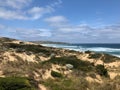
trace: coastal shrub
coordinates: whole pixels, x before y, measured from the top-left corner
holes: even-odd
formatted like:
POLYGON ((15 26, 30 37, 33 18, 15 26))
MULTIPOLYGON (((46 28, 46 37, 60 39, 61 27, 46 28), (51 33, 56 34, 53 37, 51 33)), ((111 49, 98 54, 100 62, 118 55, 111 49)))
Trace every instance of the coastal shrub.
POLYGON ((88 51, 85 51, 85 53, 89 54, 93 51, 86 50, 88 51))
POLYGON ((0 90, 35 90, 35 89, 30 83, 28 79, 20 77, 7 77, 3 78, 0 78, 0 90))
POLYGON ((111 79, 106 79, 104 80, 103 78, 104 82, 100 84, 96 84, 96 83, 89 85, 92 86, 88 89, 93 90, 120 90, 120 76, 116 76, 115 78, 110 80, 111 79))
POLYGON ((62 78, 59 79, 58 77, 57 81, 55 78, 55 80, 51 79, 47 79, 44 83, 45 86, 50 90, 87 90, 88 85, 89 85, 87 81, 83 78, 74 78, 68 79, 70 78, 66 78, 60 79, 62 78))
POLYGON ((57 79, 52 80, 54 79, 49 79, 45 80, 43 84, 50 90, 119 90, 120 88, 120 75, 119 77, 117 76, 116 78, 111 80, 107 79, 102 79, 105 80, 103 83, 92 82, 90 83, 83 77, 77 78, 79 77, 75 78, 77 77, 72 77, 71 79, 67 78, 64 78, 60 79, 62 78, 55 80, 57 79))
POLYGON ((115 62, 115 61, 120 59, 115 56, 110 55, 108 54, 104 54, 104 57, 101 59, 106 63, 115 62))
POLYGON ((105 63, 115 62, 116 60, 119 60, 119 58, 117 58, 116 56, 109 55, 109 54, 103 53, 103 55, 101 53, 94 53, 94 54, 90 54, 89 58, 91 59, 98 59, 101 58, 101 60, 103 60, 103 62, 105 62, 105 63), (101 58, 102 57, 102 58, 101 58))
POLYGON ((16 50, 16 51, 21 52, 27 52, 40 53, 41 52, 45 54, 46 55, 50 55, 51 52, 49 52, 51 51, 46 48, 40 45, 29 45, 25 44, 27 45, 23 44, 17 44, 13 43, 9 43, 5 45, 9 48, 17 49, 16 50))
POLYGON ((59 78, 63 77, 61 73, 57 72, 52 70, 51 73, 52 76, 54 77, 58 77, 59 78))
MULTIPOLYGON (((35 70, 40 68, 44 68, 41 64, 41 62, 35 63, 37 62, 30 62, 26 60, 22 60, 20 59, 13 62, 14 61, 7 61, 5 65, 4 63, 2 66, 2 70, 5 76, 10 76, 8 77, 14 76, 18 77, 28 75, 33 72, 30 71, 35 71, 35 70)), ((47 66, 49 68, 50 65, 46 64, 46 68, 47 66)))
POLYGON ((0 42, 10 42, 16 40, 14 39, 5 37, 1 37, 3 38, 0 38, 0 42))
POLYGON ((97 65, 96 67, 96 71, 99 75, 107 77, 109 76, 108 73, 107 69, 103 66, 105 65, 97 65))
POLYGON ((90 54, 89 58, 92 59, 98 59, 103 55, 100 53, 93 53, 95 54, 90 54))
MULTIPOLYGON (((51 60, 45 61, 51 63, 64 65, 69 64, 73 65, 74 68, 72 69, 76 69, 84 71, 91 71, 93 68, 93 64, 91 64, 91 63, 87 61, 83 61, 76 58, 76 56, 67 56, 69 57, 65 56, 67 57, 56 57, 49 59, 51 60)), ((45 62, 44 61, 44 63, 45 63, 45 62)))
POLYGON ((74 50, 70 50, 67 52, 74 53, 81 53, 79 52, 74 50))

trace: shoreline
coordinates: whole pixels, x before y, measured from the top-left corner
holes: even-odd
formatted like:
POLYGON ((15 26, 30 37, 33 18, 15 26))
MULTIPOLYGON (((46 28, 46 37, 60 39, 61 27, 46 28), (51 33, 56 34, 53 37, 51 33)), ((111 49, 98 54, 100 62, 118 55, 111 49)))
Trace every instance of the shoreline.
POLYGON ((119 57, 120 59, 120 54, 114 54, 113 51, 117 51, 116 52, 120 50, 119 48, 117 49, 110 48, 104 47, 93 47, 93 51, 90 47, 90 49, 88 48, 84 48, 80 46, 73 45, 59 44, 39 44, 46 47, 49 47, 62 49, 72 50, 80 52, 91 51, 91 52, 102 53, 109 54, 113 56, 119 57), (104 49, 108 49, 108 51, 106 50, 104 49), (82 48, 79 48, 80 47, 82 48), (101 50, 100 51, 100 49, 101 49, 101 50), (109 51, 110 50, 112 51, 109 51))

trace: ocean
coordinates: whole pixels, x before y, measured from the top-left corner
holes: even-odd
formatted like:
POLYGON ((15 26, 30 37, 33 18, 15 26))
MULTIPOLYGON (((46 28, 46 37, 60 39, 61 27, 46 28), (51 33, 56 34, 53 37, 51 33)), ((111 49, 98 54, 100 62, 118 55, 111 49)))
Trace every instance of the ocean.
POLYGON ((81 51, 79 52, 90 50, 90 51, 99 52, 110 54, 115 56, 120 57, 120 44, 41 44, 44 46, 53 47, 58 48, 71 49, 69 50, 81 51))

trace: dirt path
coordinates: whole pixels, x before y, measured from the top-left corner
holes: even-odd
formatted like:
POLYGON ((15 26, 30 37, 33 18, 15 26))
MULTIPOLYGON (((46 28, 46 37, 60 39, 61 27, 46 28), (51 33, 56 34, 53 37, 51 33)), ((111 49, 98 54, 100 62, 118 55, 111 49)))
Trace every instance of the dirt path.
POLYGON ((47 90, 45 86, 41 84, 38 85, 39 89, 40 90, 47 90))

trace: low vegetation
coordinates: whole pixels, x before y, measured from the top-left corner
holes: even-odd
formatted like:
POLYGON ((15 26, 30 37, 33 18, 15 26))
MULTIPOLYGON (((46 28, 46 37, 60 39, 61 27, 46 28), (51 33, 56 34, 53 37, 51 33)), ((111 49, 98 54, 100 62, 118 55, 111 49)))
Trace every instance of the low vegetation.
POLYGON ((114 79, 111 80, 109 77, 108 70, 116 69, 116 72, 118 72, 116 66, 115 68, 111 67, 110 68, 105 66, 104 65, 108 64, 117 60, 118 58, 107 54, 101 53, 96 53, 89 51, 85 51, 85 53, 82 53, 71 50, 57 49, 48 47, 44 47, 40 45, 26 44, 23 42, 18 43, 20 44, 10 43, 12 40, 8 38, 4 38, 6 39, 1 39, 0 48, 0 71, 1 75, 5 76, 4 78, 0 77, 0 90, 38 90, 38 85, 40 84, 44 85, 47 89, 48 90, 119 90, 120 86, 120 77, 118 76, 114 79), (102 65, 98 65, 94 63, 92 63, 86 60, 81 60, 76 57, 83 55, 84 57, 84 54, 88 54, 89 56, 90 57, 86 59, 93 59, 94 61, 98 60, 102 60, 105 64, 102 65), (29 61, 29 58, 25 59, 18 54, 22 54, 23 53, 27 56, 36 56, 32 59, 36 62, 32 61, 34 62, 29 61), (7 54, 4 55, 5 52, 9 53, 7 57, 7 54), (88 81, 89 78, 92 82, 88 81), (14 57, 10 59, 9 61, 10 57, 14 57), (12 59, 16 58, 13 61, 12 59), (45 61, 43 60, 41 59, 45 59, 45 61), (103 83, 99 82, 103 81, 103 83), (23 78, 26 77, 28 78, 23 78))
POLYGON ((96 67, 96 71, 99 75, 107 77, 109 77, 107 69, 103 66, 105 65, 97 65, 96 67))
POLYGON ((49 60, 44 62, 44 65, 46 63, 50 63, 57 64, 65 66, 66 64, 70 64, 73 65, 74 69, 73 67, 73 70, 78 70, 84 72, 90 72, 97 71, 95 72, 102 76, 108 77, 109 76, 108 73, 107 69, 103 66, 105 65, 100 65, 94 66, 94 64, 87 61, 83 61, 78 59, 74 56, 69 56, 71 57, 56 57, 52 58, 49 60))
POLYGON ((62 79, 58 79, 54 80, 50 79, 46 80, 43 84, 47 87, 50 89, 48 90, 87 90, 88 85, 89 85, 87 81, 83 78, 76 78, 78 79, 74 78, 69 79, 71 78, 64 78, 62 79))
POLYGON ((66 57, 56 57, 49 59, 51 60, 45 61, 47 62, 56 64, 63 65, 69 64, 73 65, 74 69, 76 69, 88 72, 92 70, 94 66, 93 64, 87 61, 83 61, 78 59, 74 56, 70 56, 66 57))
POLYGON ((3 64, 0 66, 4 69, 2 69, 5 76, 17 76, 17 77, 21 76, 25 76, 26 74, 29 75, 34 71, 37 69, 44 67, 46 67, 41 65, 43 64, 39 63, 35 63, 26 61, 28 60, 24 61, 20 59, 22 58, 18 59, 19 60, 12 62, 14 61, 8 61, 4 64, 3 64))
POLYGON ((102 55, 101 53, 93 53, 95 54, 90 54, 89 58, 92 59, 98 59, 103 56, 102 55))
POLYGON ((62 78, 64 76, 60 73, 52 70, 51 72, 51 76, 56 77, 54 78, 58 77, 56 78, 62 78))
POLYGON ((120 59, 116 57, 108 54, 104 54, 104 57, 101 59, 105 62, 103 63, 107 63, 116 62, 114 61, 118 60, 120 59))
POLYGON ((26 44, 28 45, 24 44, 18 44, 12 43, 8 43, 5 45, 9 48, 17 49, 15 50, 20 53, 22 52, 26 52, 39 53, 41 52, 47 55, 50 55, 51 51, 50 53, 50 50, 48 50, 42 46, 40 45, 30 45, 26 44), (32 48, 31 49, 31 47, 32 47, 32 48))
POLYGON ((0 90, 37 90, 34 88, 34 84, 33 86, 27 78, 17 77, 7 77, 5 78, 0 78, 0 90))
POLYGON ((67 78, 61 78, 63 79, 58 78, 54 80, 52 79, 48 79, 42 83, 50 90, 119 90, 120 88, 120 76, 117 76, 115 79, 111 80, 106 79, 102 80, 104 81, 104 83, 100 83, 94 82, 89 83, 85 78, 81 76, 82 77, 79 77, 75 78, 77 77, 67 78))
POLYGON ((95 60, 100 59, 105 63, 109 63, 114 62, 120 58, 117 58, 117 57, 104 53, 105 54, 99 53, 91 53, 88 51, 86 51, 87 54, 88 52, 90 56, 88 57, 91 59, 97 59, 95 60))

